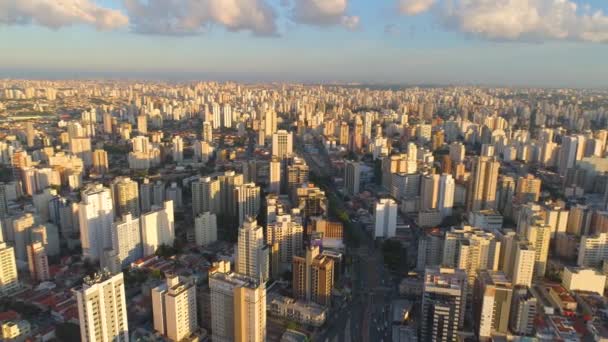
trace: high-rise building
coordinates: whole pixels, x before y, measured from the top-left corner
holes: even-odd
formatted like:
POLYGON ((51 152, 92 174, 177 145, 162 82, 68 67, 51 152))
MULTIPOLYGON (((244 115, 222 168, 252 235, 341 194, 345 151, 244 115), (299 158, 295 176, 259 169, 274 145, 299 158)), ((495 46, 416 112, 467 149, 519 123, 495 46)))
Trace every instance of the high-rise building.
POLYGON ((458 142, 452 142, 449 147, 449 154, 450 158, 453 162, 457 164, 463 162, 464 160, 466 148, 465 147, 462 143, 458 142))
POLYGON ((161 245, 173 246, 175 238, 174 215, 173 202, 171 201, 165 201, 163 207, 153 206, 151 211, 140 216, 142 238, 143 256, 146 257, 154 254, 161 245))
POLYGON ((547 267, 547 262, 550 243, 551 235, 551 227, 547 225, 532 225, 527 231, 527 241, 529 241, 535 250, 535 259, 534 276, 538 278, 544 277, 547 267))
POLYGON ((311 246, 306 249, 305 257, 293 256, 292 282, 294 298, 310 301, 326 306, 331 306, 331 294, 334 280, 333 275, 334 261, 326 256, 320 255, 319 246, 311 246))
POLYGON ((496 192, 500 163, 495 158, 487 157, 476 157, 472 168, 471 177, 467 191, 467 212, 476 211, 484 209, 496 209, 496 192))
POLYGON ((560 147, 559 154, 558 170, 560 175, 566 176, 568 169, 573 168, 577 160, 577 153, 579 142, 577 136, 567 136, 562 138, 562 143, 560 147))
POLYGON ((220 213, 229 219, 233 223, 238 224, 238 209, 236 203, 235 188, 243 184, 244 184, 244 178, 242 174, 238 174, 233 171, 226 171, 223 175, 217 176, 220 184, 220 213))
POLYGON ((46 251, 42 242, 35 242, 28 244, 27 248, 28 258, 28 265, 31 277, 36 281, 40 282, 48 280, 51 278, 48 264, 48 260, 46 251))
POLYGON ((170 275, 166 279, 166 283, 162 284, 151 290, 154 328, 157 332, 166 337, 172 341, 181 341, 191 336, 198 328, 197 319, 196 288, 194 282, 190 280, 181 280, 178 276, 170 275))
POLYGON ((211 337, 214 342, 230 342, 237 341, 260 342, 266 341, 266 291, 264 283, 260 283, 255 279, 230 271, 230 263, 223 261, 214 265, 209 274, 209 278, 211 313, 211 337))
POLYGON ((515 193, 515 198, 519 203, 536 202, 539 200, 541 188, 541 180, 530 174, 525 177, 520 177, 517 181, 517 185, 515 193))
POLYGON ((360 182, 360 175, 361 171, 359 162, 353 161, 347 161, 345 164, 345 174, 344 178, 345 192, 348 194, 353 196, 359 194, 360 182))
POLYGON ((515 182, 514 178, 509 176, 501 175, 498 180, 497 191, 497 210, 506 216, 511 215, 512 206, 515 190, 515 182))
POLYGON ((239 229, 238 236, 238 240, 235 258, 236 268, 236 272, 256 279, 262 283, 269 279, 269 249, 265 242, 263 228, 257 224, 255 218, 248 217, 239 229))
POLYGON ((443 248, 444 240, 442 235, 434 232, 428 232, 418 240, 418 250, 417 259, 416 270, 420 271, 424 271, 428 267, 433 267, 438 266, 442 263, 443 248))
POLYGON ((327 208, 327 198, 324 191, 321 190, 312 184, 304 184, 296 189, 296 198, 297 208, 299 208, 305 220, 311 217, 325 215, 327 208))
POLYGON ((211 143, 213 142, 213 128, 211 123, 207 121, 204 121, 202 127, 202 140, 206 142, 211 143))
POLYGON ((276 258, 278 263, 272 271, 274 279, 282 272, 290 269, 294 256, 300 255, 303 248, 303 241, 304 229, 299 214, 299 210, 293 209, 292 214, 284 213, 278 214, 273 222, 268 223, 266 232, 267 244, 270 246, 277 244, 278 249, 272 256, 272 261, 276 258))
POLYGON ((426 268, 423 290, 423 294, 420 319, 421 327, 420 339, 425 342, 438 341, 457 341, 457 332, 462 328, 464 321, 467 296, 467 274, 462 270, 447 268, 426 268))
POLYGON ((341 122, 341 124, 339 128, 339 144, 342 146, 348 146, 349 140, 349 127, 347 122, 341 122))
POLYGON ((284 168, 285 170, 285 175, 282 179, 283 183, 283 193, 289 194, 293 201, 293 194, 295 190, 303 184, 308 182, 309 168, 304 158, 295 157, 289 158, 285 161, 286 165, 284 168))
POLYGON ((600 267, 605 260, 608 260, 608 233, 602 233, 592 236, 586 235, 581 238, 578 255, 577 265, 583 267, 600 267))
POLYGON ((379 200, 376 204, 374 213, 375 217, 375 221, 374 238, 393 238, 396 234, 397 206, 395 201, 389 198, 385 198, 379 200))
POLYGON ((468 276, 468 283, 471 290, 479 270, 498 270, 501 244, 497 237, 493 234, 474 227, 465 226, 462 228, 454 228, 446 233, 444 240, 442 265, 445 266, 464 270, 468 276))
MULTIPOLYGON (((117 259, 113 262, 121 266, 121 269, 127 267, 132 263, 141 258, 143 255, 140 226, 140 220, 130 214, 124 215, 120 221, 113 223, 112 228, 112 246, 113 256, 117 259)), ((111 260, 107 262, 110 264, 111 260)))
POLYGON ((420 211, 426 211, 437 208, 439 196, 440 176, 435 174, 424 175, 421 179, 420 204, 420 211))
POLYGON ((281 160, 277 157, 272 157, 269 163, 269 192, 272 193, 279 194, 281 189, 281 160))
POLYGON ((81 341, 86 342, 124 342, 129 341, 129 336, 126 301, 123 274, 119 273, 113 276, 107 273, 101 273, 92 277, 85 277, 83 285, 72 290, 77 300, 81 337, 81 341))
POLYGON ((260 194, 260 187, 253 183, 247 183, 235 187, 235 196, 238 215, 238 221, 239 225, 243 224, 247 218, 257 218, 259 211, 261 203, 260 194))
POLYGON ((530 243, 524 242, 520 242, 516 244, 515 257, 513 267, 513 275, 512 277, 514 286, 521 285, 530 287, 533 279, 536 262, 536 252, 534 248, 530 243))
POLYGON ((27 261, 27 256, 26 247, 29 241, 31 230, 35 224, 37 220, 35 216, 30 213, 25 213, 13 218, 12 224, 13 230, 13 238, 15 251, 15 255, 16 259, 23 261, 27 261))
POLYGON ((34 127, 33 122, 29 121, 25 123, 26 143, 29 148, 34 147, 35 143, 35 138, 36 132, 34 127))
POLYGON ((94 260, 100 260, 103 254, 104 249, 111 247, 111 237, 112 225, 115 217, 114 213, 112 197, 110 189, 104 187, 100 184, 92 184, 85 188, 81 193, 82 200, 79 205, 78 213, 79 217, 80 236, 84 257, 94 260))
POLYGON ((494 333, 503 334, 509 334, 509 321, 513 291, 511 283, 505 275, 501 272, 488 271, 486 270, 479 273, 475 298, 476 315, 478 324, 478 336, 480 340, 490 341, 494 333))
POLYGON ((0 297, 4 297, 12 294, 16 292, 19 288, 18 274, 17 271, 15 255, 13 247, 7 246, 7 244, 3 242, 0 242, 0 297))
POLYGON ((153 184, 149 180, 148 178, 144 178, 139 188, 140 208, 143 213, 147 212, 151 209, 152 203, 153 184))
POLYGON ((533 295, 528 287, 521 288, 516 288, 513 292, 511 312, 510 328, 514 333, 522 335, 530 335, 534 332, 536 316, 538 310, 537 305, 538 305, 536 296, 533 295))
POLYGON ((184 143, 181 137, 179 136, 174 136, 172 139, 172 153, 173 161, 177 163, 182 162, 183 160, 183 153, 184 143))
POLYGON ((454 202, 455 186, 455 182, 450 174, 441 174, 439 182, 439 189, 437 209, 439 210, 444 217, 452 215, 453 206, 454 202))
POLYGON ((123 216, 130 213, 133 217, 138 217, 140 213, 139 204, 139 194, 138 183, 127 177, 117 177, 112 182, 111 188, 114 201, 114 205, 116 216, 123 216))
POLYGON ((92 166, 93 160, 92 161, 91 139, 83 137, 72 137, 69 142, 69 151, 81 159, 86 167, 92 166))
POLYGON ((202 213, 209 212, 215 214, 220 212, 220 180, 214 180, 210 177, 201 177, 201 178, 193 182, 191 187, 192 191, 192 200, 193 216, 196 216, 202 213))
POLYGON ((107 173, 109 169, 108 162, 108 156, 106 151, 102 149, 96 149, 93 153, 93 169, 96 173, 103 174, 107 173))
POLYGON ((590 234, 590 229, 592 213, 587 206, 578 204, 570 207, 567 224, 567 233, 575 235, 575 236, 588 235, 590 234))
POLYGON ((352 137, 350 143, 350 150, 356 153, 358 153, 362 150, 363 144, 363 120, 362 122, 360 115, 356 115, 354 121, 354 128, 352 133, 352 137))
POLYGON ((284 130, 280 130, 273 134, 272 135, 272 156, 275 156, 279 158, 284 158, 293 154, 293 132, 288 132, 284 130))
POLYGON ((139 133, 145 135, 148 133, 148 129, 147 120, 148 119, 146 115, 142 114, 137 116, 137 128, 139 133))
POLYGON ((209 212, 205 212, 200 214, 195 217, 195 241, 197 245, 207 245, 214 242, 218 240, 217 231, 217 219, 216 215, 209 212))

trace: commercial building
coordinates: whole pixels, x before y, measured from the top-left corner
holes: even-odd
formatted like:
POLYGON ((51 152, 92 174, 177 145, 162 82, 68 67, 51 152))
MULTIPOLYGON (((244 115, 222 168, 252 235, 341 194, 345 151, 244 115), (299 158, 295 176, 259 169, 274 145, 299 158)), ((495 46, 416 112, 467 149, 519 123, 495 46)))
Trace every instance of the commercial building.
POLYGON ((451 268, 427 268, 425 274, 420 320, 421 324, 420 331, 420 337, 421 341, 457 341, 457 333, 462 327, 464 322, 465 314, 467 291, 467 276, 464 271, 451 268))

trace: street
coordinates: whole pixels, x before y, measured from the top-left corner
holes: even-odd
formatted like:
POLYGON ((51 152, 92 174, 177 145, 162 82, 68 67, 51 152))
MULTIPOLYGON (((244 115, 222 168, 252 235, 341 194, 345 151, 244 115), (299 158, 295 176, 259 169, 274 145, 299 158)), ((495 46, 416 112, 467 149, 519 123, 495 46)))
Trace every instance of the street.
MULTIPOLYGON (((353 233, 357 236, 357 240, 362 242, 358 249, 347 245, 346 256, 352 258, 352 265, 348 271, 352 281, 352 300, 344 303, 335 303, 327 320, 326 329, 314 337, 314 341, 333 341, 340 342, 359 341, 363 342, 374 341, 390 341, 392 333, 390 305, 391 301, 397 297, 397 287, 384 265, 381 250, 376 248, 374 239, 365 230, 365 226, 358 222, 352 224, 353 233)), ((331 179, 333 169, 330 165, 329 157, 324 153, 313 155, 303 149, 303 144, 297 144, 299 151, 309 166, 311 172, 317 176, 331 179)), ((333 197, 341 209, 345 206, 341 198, 333 193, 327 195, 333 197)))

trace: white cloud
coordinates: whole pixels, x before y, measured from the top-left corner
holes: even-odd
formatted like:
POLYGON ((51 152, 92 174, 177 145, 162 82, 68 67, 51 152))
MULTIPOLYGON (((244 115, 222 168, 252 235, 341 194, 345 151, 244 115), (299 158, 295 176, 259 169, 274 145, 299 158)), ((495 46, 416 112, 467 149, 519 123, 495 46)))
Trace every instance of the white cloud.
POLYGON ((58 29, 62 27, 77 24, 83 24, 92 25, 101 30, 107 30, 122 27, 128 25, 128 18, 124 14, 117 10, 101 7, 89 0, 0 0, 0 24, 10 25, 21 24, 34 24, 43 26, 54 29, 58 29))
MULTIPOLYGON (((570 0, 444 0, 424 9, 419 7, 413 12, 422 13, 430 10, 444 26, 450 29, 492 40, 514 40, 535 41, 539 42, 547 40, 574 40, 607 43, 608 39, 608 17, 600 10, 593 12, 589 5, 584 5, 580 10, 576 3, 570 0)), ((412 3, 425 0, 408 0, 404 2, 412 3)), ((410 13, 402 10, 405 15, 410 13)), ((405 1, 400 0, 399 5, 405 1)))
POLYGON ((416 15, 427 11, 435 4, 435 0, 399 0, 398 5, 399 10, 402 14, 409 15, 416 15))
POLYGON ((326 26, 341 25, 348 29, 353 30, 359 26, 360 22, 360 17, 347 15, 348 0, 295 0, 295 5, 293 9, 293 18, 295 22, 308 25, 319 26, 326 26))
POLYGON ((275 35, 277 31, 275 10, 263 0, 124 0, 132 25, 133 31, 141 33, 175 35, 183 35, 198 34, 205 31, 212 25, 220 25, 231 31, 250 31, 257 35, 275 35))

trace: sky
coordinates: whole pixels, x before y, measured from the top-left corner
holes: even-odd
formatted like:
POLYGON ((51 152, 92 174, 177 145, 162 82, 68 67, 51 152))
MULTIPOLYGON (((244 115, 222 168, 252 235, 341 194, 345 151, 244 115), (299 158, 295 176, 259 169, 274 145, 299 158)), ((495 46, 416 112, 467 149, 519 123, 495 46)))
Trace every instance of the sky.
POLYGON ((94 78, 98 77, 256 81, 346 82, 391 84, 527 86, 608 88, 608 1, 604 0, 0 0, 0 77, 45 78, 94 78))

